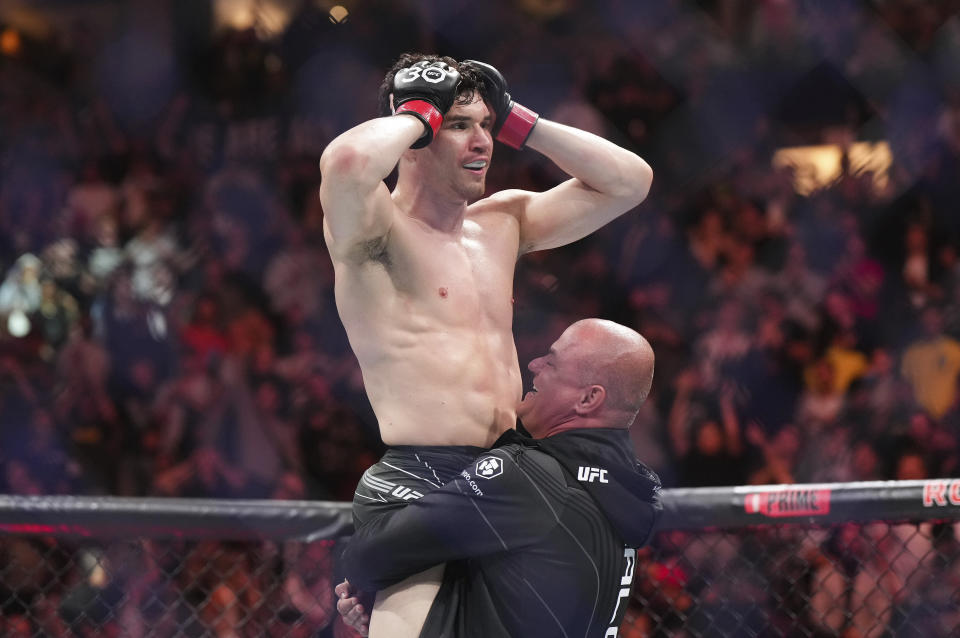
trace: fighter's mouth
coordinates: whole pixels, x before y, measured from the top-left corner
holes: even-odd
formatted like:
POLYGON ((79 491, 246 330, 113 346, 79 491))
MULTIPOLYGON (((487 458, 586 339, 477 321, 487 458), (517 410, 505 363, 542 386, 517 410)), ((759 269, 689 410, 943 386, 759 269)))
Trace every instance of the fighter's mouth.
POLYGON ((463 168, 470 170, 477 171, 481 171, 487 166, 487 162, 484 160, 479 160, 464 164, 463 163, 463 168))

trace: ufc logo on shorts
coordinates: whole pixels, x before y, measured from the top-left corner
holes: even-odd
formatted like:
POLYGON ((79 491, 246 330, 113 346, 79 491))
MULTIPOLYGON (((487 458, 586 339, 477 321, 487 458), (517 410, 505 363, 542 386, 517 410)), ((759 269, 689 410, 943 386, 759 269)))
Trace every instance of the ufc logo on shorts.
POLYGON ((606 479, 607 470, 592 467, 578 466, 578 480, 586 482, 593 482, 598 479, 600 483, 606 483, 610 482, 606 479))
POLYGON ((410 488, 398 486, 392 490, 391 495, 404 500, 408 500, 421 498, 423 494, 410 488))

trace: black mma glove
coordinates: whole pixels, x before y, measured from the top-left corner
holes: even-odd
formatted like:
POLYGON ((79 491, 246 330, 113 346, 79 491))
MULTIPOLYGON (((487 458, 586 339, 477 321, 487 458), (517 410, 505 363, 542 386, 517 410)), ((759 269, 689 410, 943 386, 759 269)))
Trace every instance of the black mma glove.
POLYGON ((471 66, 481 74, 486 88, 486 97, 494 109, 496 116, 496 120, 493 132, 495 139, 515 149, 522 149, 539 117, 537 113, 514 102, 507 90, 506 80, 496 68, 488 64, 473 60, 465 60, 463 64, 471 66))
POLYGON ((417 117, 424 124, 425 133, 410 147, 416 149, 425 147, 430 143, 442 124, 444 115, 452 106, 455 100, 460 79, 460 73, 442 61, 422 61, 396 72, 393 82, 393 102, 395 110, 394 114, 408 114, 417 117))

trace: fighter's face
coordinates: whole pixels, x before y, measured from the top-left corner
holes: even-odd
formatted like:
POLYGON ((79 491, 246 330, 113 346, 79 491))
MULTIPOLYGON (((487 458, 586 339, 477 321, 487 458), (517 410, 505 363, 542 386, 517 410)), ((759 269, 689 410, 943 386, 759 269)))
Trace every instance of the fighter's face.
POLYGON ((548 353, 531 361, 527 368, 533 373, 533 388, 525 394, 518 408, 518 414, 527 430, 536 438, 543 436, 553 428, 575 416, 577 403, 581 397, 584 385, 580 373, 580 352, 582 345, 573 330, 569 329, 550 347, 548 353))
POLYGON ((485 177, 490 164, 493 148, 491 129, 494 116, 485 102, 479 98, 466 105, 456 104, 445 115, 442 126, 432 143, 425 150, 429 155, 423 159, 428 162, 430 171, 436 178, 448 184, 458 196, 468 201, 479 199, 485 191, 485 177))

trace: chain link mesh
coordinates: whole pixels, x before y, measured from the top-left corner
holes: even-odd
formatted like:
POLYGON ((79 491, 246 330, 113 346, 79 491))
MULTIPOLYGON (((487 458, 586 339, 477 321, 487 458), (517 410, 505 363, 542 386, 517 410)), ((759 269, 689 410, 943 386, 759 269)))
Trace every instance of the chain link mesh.
POLYGON ((110 543, 31 537, 8 536, 0 538, 0 599, 2 606, 1 636, 112 636, 136 638, 187 637, 281 637, 299 638, 351 634, 345 631, 332 632, 336 614, 333 589, 333 542, 181 542, 138 540, 110 543))
POLYGON ((778 526, 749 528, 730 531, 663 532, 646 551, 645 567, 635 582, 633 608, 622 636, 683 637, 757 636, 812 637, 909 637, 924 638, 960 636, 960 545, 953 522, 930 522, 894 524, 881 522, 823 527, 778 526))
MULTIPOLYGON (((955 522, 926 521, 900 524, 876 523, 809 527, 782 525, 719 531, 664 531, 641 554, 631 607, 620 633, 621 638, 778 636, 917 637, 960 636, 960 543, 955 522)), ((15 638, 30 636, 204 637, 313 637, 354 635, 337 620, 333 590, 335 543, 130 540, 111 542, 8 535, 0 538, 0 635, 15 638)))

